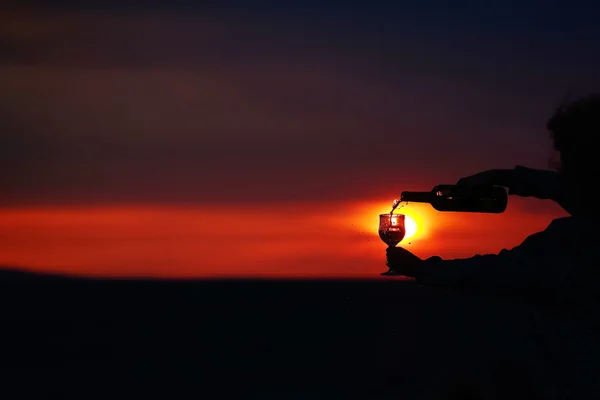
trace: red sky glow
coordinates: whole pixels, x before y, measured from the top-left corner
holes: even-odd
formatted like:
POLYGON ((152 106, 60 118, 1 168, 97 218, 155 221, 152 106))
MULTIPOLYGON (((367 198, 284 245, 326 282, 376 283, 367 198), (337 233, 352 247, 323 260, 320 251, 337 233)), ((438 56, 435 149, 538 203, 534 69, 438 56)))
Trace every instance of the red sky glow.
MULTIPOLYGON (((567 89, 598 86, 600 65, 597 21, 581 10, 504 10, 496 3, 468 10, 457 7, 437 11, 419 4, 359 8, 310 6, 292 10, 286 1, 269 9, 240 12, 189 4, 190 9, 121 8, 122 2, 103 1, 98 10, 57 5, 51 9, 15 6, 0 13, 0 267, 90 276, 183 277, 374 277, 385 270, 385 246, 377 236, 378 214, 388 212, 392 201, 404 190, 426 190, 484 170, 522 165, 545 168, 552 153, 544 123, 567 89)), ((402 243, 419 256, 465 257, 511 248, 564 212, 550 202, 511 198, 508 211, 500 215, 442 214, 428 206, 411 204, 405 210, 418 224, 418 234, 402 243)))
MULTIPOLYGON (((375 277, 385 270, 384 251, 385 245, 377 235, 378 214, 389 210, 389 203, 307 204, 279 206, 221 207, 126 206, 11 209, 0 211, 0 265, 23 267, 28 270, 86 276, 186 278, 275 277, 299 278, 304 277, 375 277)), ((545 228, 553 217, 562 216, 559 210, 551 209, 543 213, 529 214, 520 210, 518 202, 502 215, 441 214, 426 205, 410 204, 401 211, 417 221, 418 229, 414 236, 401 243, 420 257, 439 255, 448 258, 468 257, 477 253, 494 253, 505 247, 515 246, 529 234, 545 228)))

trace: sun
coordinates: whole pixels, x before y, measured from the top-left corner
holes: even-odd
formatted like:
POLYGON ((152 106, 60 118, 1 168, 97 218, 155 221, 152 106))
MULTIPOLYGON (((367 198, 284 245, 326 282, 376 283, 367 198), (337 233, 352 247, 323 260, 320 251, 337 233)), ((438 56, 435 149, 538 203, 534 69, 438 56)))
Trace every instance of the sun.
POLYGON ((405 215, 405 235, 403 240, 405 240, 409 239, 414 236, 417 232, 417 225, 415 220, 408 215, 405 215))
MULTIPOLYGON (((405 234, 401 243, 408 245, 410 241, 421 240, 428 237, 429 226, 427 217, 431 217, 431 210, 419 204, 414 203, 409 206, 404 206, 395 210, 395 215, 404 215, 405 234)), ((389 203, 378 202, 374 203, 358 204, 352 212, 353 217, 353 221, 359 221, 354 226, 362 232, 368 232, 377 233, 379 225, 379 215, 389 213, 389 203)))

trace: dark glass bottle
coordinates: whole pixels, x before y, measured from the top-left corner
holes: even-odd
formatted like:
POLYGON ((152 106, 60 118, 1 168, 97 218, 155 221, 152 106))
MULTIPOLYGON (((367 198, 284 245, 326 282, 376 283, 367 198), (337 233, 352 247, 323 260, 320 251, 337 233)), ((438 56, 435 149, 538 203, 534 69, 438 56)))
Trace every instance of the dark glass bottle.
POLYGON ((444 212, 466 212, 489 213, 501 213, 505 211, 508 201, 508 196, 506 191, 503 187, 483 185, 472 186, 460 185, 438 185, 429 192, 414 192, 406 191, 401 193, 401 201, 406 202, 411 202, 430 203, 434 209, 444 212))

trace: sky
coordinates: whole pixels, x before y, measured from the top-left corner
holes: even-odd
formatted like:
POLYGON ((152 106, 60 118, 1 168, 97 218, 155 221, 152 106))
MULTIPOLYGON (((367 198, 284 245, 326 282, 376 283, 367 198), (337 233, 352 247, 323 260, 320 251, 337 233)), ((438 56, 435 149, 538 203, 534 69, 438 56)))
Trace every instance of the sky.
MULTIPOLYGON (((517 164, 546 169, 552 151, 544 123, 566 92, 583 94, 600 89, 600 12, 592 2, 519 1, 463 2, 450 8, 442 2, 358 2, 335 6, 306 1, 211 4, 145 2, 126 7, 117 2, 60 2, 23 5, 9 1, 0 12, 0 265, 39 271, 99 276, 212 277, 218 276, 371 277, 383 271, 385 246, 377 237, 377 218, 403 190, 429 190, 436 184, 456 182, 460 177, 493 168, 511 168, 517 164)), ((417 233, 402 243, 421 257, 436 255, 454 259, 511 247, 565 213, 549 201, 511 198, 507 212, 499 216, 437 213, 429 205, 410 205, 404 211, 417 222, 417 233)))

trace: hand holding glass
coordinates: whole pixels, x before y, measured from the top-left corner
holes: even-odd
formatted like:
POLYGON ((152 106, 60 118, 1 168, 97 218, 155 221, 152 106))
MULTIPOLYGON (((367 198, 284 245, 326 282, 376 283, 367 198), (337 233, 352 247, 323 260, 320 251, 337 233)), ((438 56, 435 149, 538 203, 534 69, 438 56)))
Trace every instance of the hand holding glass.
MULTIPOLYGON (((380 214, 379 219, 379 237, 390 247, 394 247, 401 242, 404 237, 406 232, 405 225, 405 215, 401 214, 385 213, 387 214, 380 214)), ((383 276, 392 275, 398 275, 390 269, 386 272, 382 273, 383 276)))

